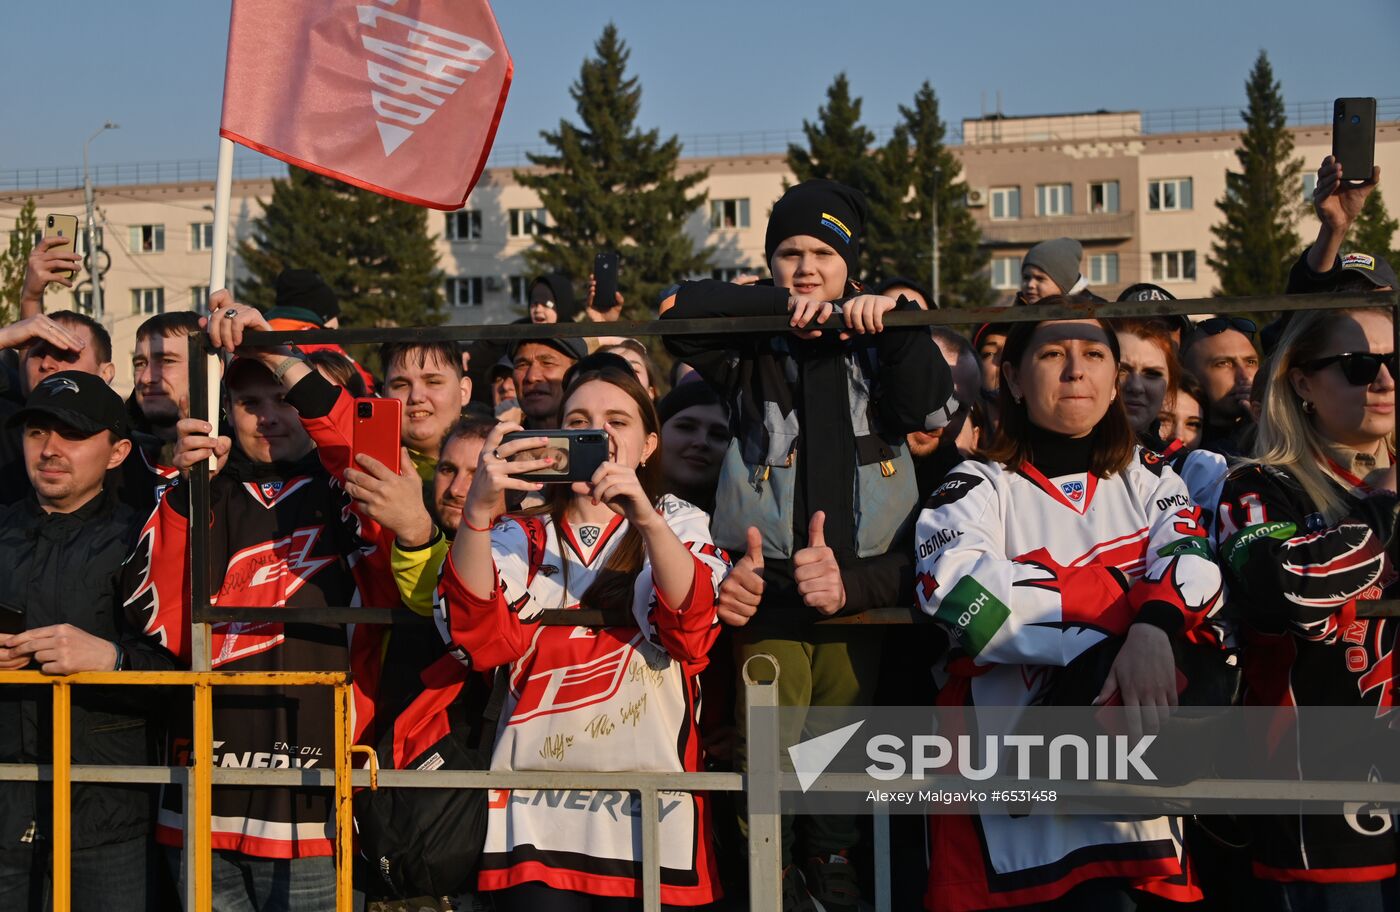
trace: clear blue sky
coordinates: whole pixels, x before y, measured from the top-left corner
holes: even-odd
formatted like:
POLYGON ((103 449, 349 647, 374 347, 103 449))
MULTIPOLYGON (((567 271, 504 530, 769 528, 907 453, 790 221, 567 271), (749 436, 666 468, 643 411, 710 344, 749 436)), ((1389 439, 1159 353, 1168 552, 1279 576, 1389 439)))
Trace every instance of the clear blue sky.
MULTIPOLYGON (((632 50, 631 69, 644 86, 641 125, 682 134, 795 129, 814 115, 835 72, 846 70, 870 125, 890 125, 923 79, 931 80, 950 123, 975 115, 1001 91, 1006 114, 1242 105, 1244 80, 1259 48, 1268 51, 1289 102, 1323 100, 1342 95, 1400 96, 1400 3, 1395 0, 1174 0, 1152 3, 1094 0, 1066 3, 927 0, 807 0, 803 2, 634 0, 500 0, 494 5, 517 71, 497 142, 535 143, 540 130, 574 114, 567 90, 606 21, 613 19, 632 50)), ((229 0, 66 0, 61 4, 0 0, 0 169, 78 165, 85 136, 110 117, 123 127, 92 144, 94 163, 215 157, 229 0)))

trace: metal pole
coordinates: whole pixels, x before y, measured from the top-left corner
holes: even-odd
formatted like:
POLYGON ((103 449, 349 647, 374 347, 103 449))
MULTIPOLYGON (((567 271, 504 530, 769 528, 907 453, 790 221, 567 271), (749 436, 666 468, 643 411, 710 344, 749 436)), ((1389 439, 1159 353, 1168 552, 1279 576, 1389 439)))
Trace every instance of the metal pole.
POLYGON ((53 684, 53 757, 52 870, 53 908, 56 912, 69 912, 71 904, 71 690, 67 680, 58 679, 53 684))
POLYGON ((749 657, 742 669, 748 742, 745 797, 748 807, 749 873, 750 909, 754 912, 768 912, 781 908, 781 823, 779 781, 779 742, 776 720, 772 714, 760 721, 754 710, 776 708, 778 704, 776 683, 781 670, 775 656, 763 654, 749 657), (762 659, 772 665, 771 679, 760 680, 750 673, 750 666, 762 659), (754 812, 755 805, 767 806, 763 813, 754 812))
POLYGON ((119 128, 117 124, 107 121, 86 140, 83 147, 83 177, 86 213, 88 270, 92 286, 92 307, 95 318, 101 320, 105 313, 97 253, 97 228, 95 214, 94 192, 89 169, 89 144, 105 130, 119 128))
POLYGON ((937 167, 933 168, 934 185, 931 203, 932 244, 931 261, 931 291, 934 300, 929 302, 931 309, 940 307, 940 289, 939 218, 938 207, 940 192, 941 169, 937 167))
MULTIPOLYGON (((209 291, 210 295, 226 287, 227 252, 229 247, 229 215, 233 166, 234 144, 230 139, 220 138, 215 189, 213 234, 211 255, 209 291)), ((219 401, 218 395, 221 373, 217 353, 210 352, 204 360, 207 383, 206 391, 208 420, 217 428, 217 421, 219 401)), ((197 369, 198 361, 190 360, 191 370, 197 369)), ((211 469, 216 468, 215 459, 211 456, 209 463, 211 469)))

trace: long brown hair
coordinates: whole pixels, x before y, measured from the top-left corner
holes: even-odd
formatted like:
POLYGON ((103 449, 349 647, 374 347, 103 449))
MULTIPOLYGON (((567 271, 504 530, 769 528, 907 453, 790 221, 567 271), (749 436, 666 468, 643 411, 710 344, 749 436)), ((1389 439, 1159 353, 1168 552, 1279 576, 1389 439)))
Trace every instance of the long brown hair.
MULTIPOLYGON (((1018 471, 1024 463, 1036 461, 1030 442, 1031 423, 1026 403, 1013 399, 1004 365, 1011 362, 1019 369, 1036 330, 1041 326, 1066 320, 1048 320, 1037 322, 1018 322, 1011 326, 1001 353, 1002 369, 999 382, 999 425, 993 442, 978 454, 985 460, 1002 464, 1012 471, 1018 471)), ((1093 440, 1089 469, 1097 477, 1107 477, 1126 468, 1135 453, 1136 439, 1121 399, 1116 397, 1109 404, 1108 410, 1091 432, 1093 440)), ((1088 317, 1103 329, 1115 364, 1119 363, 1120 355, 1114 330, 1105 320, 1088 317)), ((1062 296, 1049 296, 1038 303, 1053 306, 1063 306, 1072 302, 1062 296)))
MULTIPOLYGON (((567 413, 566 407, 571 395, 585 384, 596 381, 611 384, 626 393, 637 406, 645 434, 656 434, 657 445, 650 456, 637 468, 637 476, 650 501, 654 504, 664 491, 664 478, 661 465, 660 422, 652 400, 631 369, 607 365, 580 372, 572 378, 561 400, 560 416, 567 413)), ((645 555, 640 533, 630 525, 594 581, 578 601, 584 607, 621 612, 630 609, 635 581, 641 569, 645 555)), ((567 484, 550 485, 544 504, 523 511, 523 515, 547 515, 562 539, 567 507, 575 496, 567 484)), ((568 592, 568 566, 566 561, 562 569, 564 590, 568 592)))

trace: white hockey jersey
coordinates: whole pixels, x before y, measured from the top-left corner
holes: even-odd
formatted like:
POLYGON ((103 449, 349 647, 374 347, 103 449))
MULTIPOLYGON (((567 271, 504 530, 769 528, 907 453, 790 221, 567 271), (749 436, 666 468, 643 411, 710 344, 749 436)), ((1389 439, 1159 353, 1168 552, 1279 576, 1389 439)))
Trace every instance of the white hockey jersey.
MULTIPOLYGON (((576 608, 628 528, 620 516, 606 526, 565 526, 562 536, 547 516, 505 516, 491 530, 498 587, 487 599, 477 599, 466 589, 449 557, 442 573, 436 610, 440 630, 456 657, 481 669, 509 663, 509 683, 492 758, 492 770, 703 771, 703 759, 697 727, 700 705, 699 675, 719 629, 715 606, 719 586, 728 569, 727 555, 712 544, 705 512, 668 494, 657 509, 695 558, 695 579, 685 603, 668 606, 653 585, 649 563, 635 581, 632 611, 636 625, 597 628, 542 625, 534 622, 543 610, 576 608)), ((490 891, 532 881, 595 895, 634 897, 642 879, 636 852, 641 840, 640 811, 632 793, 569 789, 492 791, 479 887, 490 891)), ((662 899, 665 904, 696 905, 712 902, 719 894, 704 796, 685 792, 660 793, 662 899)))
MULTIPOLYGON (((1140 449, 1126 470, 1106 479, 1087 473, 1047 478, 1029 464, 1012 473, 999 465, 968 461, 957 466, 926 503, 917 526, 918 596, 922 609, 949 627, 957 645, 945 662, 939 705, 1022 707, 1036 703, 1052 684, 1054 673, 1106 637, 1123 635, 1136 619, 1191 631, 1221 606, 1221 578, 1207 542, 1207 532, 1182 480, 1153 452, 1140 449)), ((1085 879, 1124 877, 1146 890, 1181 900, 1200 896, 1184 878, 1179 829, 1171 818, 1120 820, 1087 816, 1009 815, 1002 806, 986 805, 973 817, 934 816, 930 820, 933 852, 927 906, 937 912, 1031 904, 1054 900, 1085 879)), ((977 717, 980 734, 1007 734, 1014 726, 1013 713, 977 717)))

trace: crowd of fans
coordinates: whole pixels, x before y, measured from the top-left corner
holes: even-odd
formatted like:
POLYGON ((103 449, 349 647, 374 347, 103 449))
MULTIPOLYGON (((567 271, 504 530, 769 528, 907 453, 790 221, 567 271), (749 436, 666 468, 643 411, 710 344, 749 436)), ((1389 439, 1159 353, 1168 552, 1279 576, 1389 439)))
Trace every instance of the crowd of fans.
MULTIPOLYGON (((76 311, 42 312, 43 291, 81 263, 49 240, 31 255, 20 320, 0 330, 0 668, 49 672, 180 669, 191 664, 189 469, 212 460, 211 582, 216 604, 297 608, 366 605, 422 615, 422 624, 215 623, 209 648, 215 670, 351 670, 355 737, 397 768, 450 765, 450 739, 489 770, 685 772, 744 768, 747 736, 737 669, 752 655, 776 656, 780 706, 1123 704, 1138 731, 1153 731, 1182 700, 1177 669, 1184 652, 1209 653, 1243 704, 1393 706, 1395 621, 1355 616, 1395 581, 1395 337, 1389 306, 1290 313, 1263 327, 1241 316, 987 322, 967 328, 885 326, 886 314, 939 306, 916 281, 892 278, 871 294, 856 278, 867 204, 858 190, 818 179, 791 186, 773 206, 764 241, 770 279, 684 281, 662 295, 661 318, 714 319, 714 335, 666 335, 664 349, 606 334, 623 301, 577 303, 568 277, 544 275, 531 286, 527 322, 596 321, 597 338, 381 345, 375 377, 336 345, 260 346, 252 331, 338 326, 336 294, 308 270, 284 271, 268 313, 216 292, 207 318, 181 312, 150 317, 138 330, 129 398, 110 389, 115 354, 103 325, 76 311), (533 430, 604 430, 608 455, 590 479, 557 485, 535 479, 564 458, 533 430), (389 466, 355 449, 356 401, 375 394, 402 402, 399 464, 389 466), (223 356, 222 414, 212 423, 190 417, 188 336, 203 330, 223 356), (827 617, 911 605, 934 622, 899 626, 820 623, 827 617), (786 334, 727 333, 730 318, 788 315, 786 334), (595 609, 602 625, 542 624, 542 611, 595 609)), ((896 829, 895 907, 936 910, 1161 908, 1169 904, 1308 910, 1400 908, 1400 834, 1387 813, 1238 818, 1228 829, 1196 818, 1026 815, 972 807, 896 829)), ((384 824, 361 802, 356 888, 370 909, 614 910, 639 908, 640 814, 629 792, 513 789, 456 806, 425 790, 432 823, 397 836, 406 859, 379 850, 384 824), (449 882, 412 874, 446 856, 449 882)), ((212 815, 215 910, 330 909, 334 898, 332 796, 317 787, 216 787, 212 815)), ((88 782, 72 789, 73 909, 158 909, 183 887, 184 791, 88 782)), ((746 808, 729 796, 676 791, 660 794, 661 892, 666 907, 722 907, 744 893, 746 808)), ((321 767, 333 764, 332 699, 314 688, 215 689, 213 761, 220 768, 321 767)), ((73 695, 73 763, 190 763, 188 695, 93 685, 73 695)), ((869 842, 855 817, 814 814, 782 819, 783 910, 855 910, 869 885, 869 842)), ((1339 252, 1375 181, 1345 184, 1330 156, 1320 167, 1314 203, 1323 227, 1291 271, 1288 291, 1394 291, 1395 273, 1379 254, 1339 252)), ((53 812, 44 783, 0 782, 0 907, 42 910, 48 895, 53 812)), ((1077 240, 1059 237, 1029 251, 1015 306, 1094 305, 1077 240)), ((46 689, 0 688, 0 762, 48 762, 53 722, 46 689)), ((785 743, 824 734, 815 716, 786 712, 785 743)), ((1137 284, 1118 300, 1171 299, 1166 289, 1137 284)))

